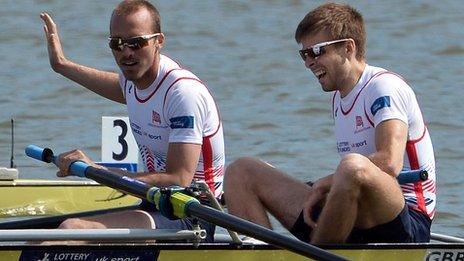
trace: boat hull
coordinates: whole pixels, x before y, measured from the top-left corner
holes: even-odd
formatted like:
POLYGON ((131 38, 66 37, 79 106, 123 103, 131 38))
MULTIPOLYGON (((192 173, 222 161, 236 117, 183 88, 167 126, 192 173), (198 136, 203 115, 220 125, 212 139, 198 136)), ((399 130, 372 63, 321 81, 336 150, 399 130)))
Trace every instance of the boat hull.
MULTIPOLYGON (((53 245, 31 244, 23 242, 12 242, 0 241, 0 260, 98 260, 131 261, 154 260, 213 260, 217 261, 240 260, 309 260, 304 257, 290 251, 279 249, 271 245, 253 244, 238 246, 228 243, 201 244, 197 247, 186 243, 142 243, 132 242, 100 243, 73 245, 57 244, 53 245)), ((57 215, 78 212, 127 206, 136 204, 139 199, 89 181, 57 181, 18 180, 14 181, 0 181, 2 192, 0 199, 0 218, 4 218, 46 215, 57 215)), ((464 242, 454 244, 392 244, 346 245, 321 247, 352 260, 464 260, 464 242)))
MULTIPOLYGON (((128 244, 96 245, 66 245, 7 246, 3 245, 0 248, 0 260, 119 260, 123 261, 162 260, 212 260, 219 261, 242 260, 264 260, 268 261, 281 260, 309 260, 297 254, 268 245, 244 245, 240 247, 228 244, 202 244, 196 248, 190 244, 128 244)), ((377 245, 333 246, 326 249, 352 260, 374 260, 378 261, 397 260, 461 260, 464 256, 464 244, 414 244, 410 245, 400 244, 383 244, 377 245)))

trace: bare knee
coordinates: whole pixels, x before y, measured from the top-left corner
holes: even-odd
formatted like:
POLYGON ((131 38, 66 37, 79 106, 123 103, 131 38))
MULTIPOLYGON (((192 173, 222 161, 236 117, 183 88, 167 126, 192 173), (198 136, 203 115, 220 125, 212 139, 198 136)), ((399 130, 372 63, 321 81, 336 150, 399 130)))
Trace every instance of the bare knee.
POLYGON ((345 156, 341 161, 337 169, 336 173, 337 179, 342 179, 344 183, 348 185, 360 187, 368 183, 369 179, 369 175, 368 171, 370 162, 368 158, 359 154, 352 153, 345 156))
POLYGON ((227 184, 234 183, 234 184, 238 182, 242 184, 250 184, 251 180, 254 176, 253 175, 255 171, 257 165, 261 163, 259 160, 249 157, 243 157, 236 160, 229 165, 226 170, 224 178, 224 183, 226 187, 227 184))
POLYGON ((105 228, 105 226, 101 225, 101 226, 94 222, 91 222, 87 221, 77 218, 69 218, 71 219, 67 219, 60 224, 58 228, 63 229, 82 229, 101 228, 105 228))
POLYGON ((77 227, 74 227, 78 224, 77 220, 79 219, 71 218, 71 219, 67 219, 60 224, 58 228, 63 229, 73 229, 77 227))

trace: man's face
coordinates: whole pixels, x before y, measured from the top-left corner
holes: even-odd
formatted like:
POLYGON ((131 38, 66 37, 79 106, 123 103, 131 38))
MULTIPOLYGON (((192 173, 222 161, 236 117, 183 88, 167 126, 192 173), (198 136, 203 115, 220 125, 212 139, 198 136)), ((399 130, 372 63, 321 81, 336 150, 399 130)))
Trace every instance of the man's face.
POLYGON ((303 54, 301 55, 305 57, 305 66, 313 72, 321 85, 323 90, 327 92, 338 90, 343 87, 344 77, 347 77, 346 56, 343 48, 349 40, 339 39, 333 39, 324 30, 315 34, 307 35, 301 39, 303 54), (333 42, 336 40, 341 40, 337 42, 333 42), (311 48, 315 46, 317 48, 311 48))
MULTIPOLYGON (((140 87, 146 88, 157 76, 158 62, 156 59, 163 42, 164 36, 160 35, 149 38, 145 41, 145 45, 139 45, 123 44, 119 50, 112 50, 115 59, 122 72, 127 79, 135 82, 140 87)), ((153 35, 155 33, 152 26, 153 22, 148 11, 144 9, 141 9, 136 12, 126 16, 121 16, 113 15, 111 20, 110 33, 110 38, 120 38, 121 42, 139 36, 153 35)))

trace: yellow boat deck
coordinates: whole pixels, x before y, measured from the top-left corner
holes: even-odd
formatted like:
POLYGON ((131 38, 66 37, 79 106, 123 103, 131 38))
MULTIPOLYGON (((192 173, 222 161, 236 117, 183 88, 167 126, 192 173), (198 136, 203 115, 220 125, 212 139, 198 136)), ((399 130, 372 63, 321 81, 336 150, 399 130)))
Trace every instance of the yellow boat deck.
POLYGON ((41 216, 56 215, 101 209, 120 207, 133 205, 140 201, 135 197, 128 195, 122 193, 109 187, 103 186, 93 181, 39 180, 2 180, 0 183, 0 188, 2 192, 2 197, 0 197, 0 218, 5 218, 29 216, 41 216))

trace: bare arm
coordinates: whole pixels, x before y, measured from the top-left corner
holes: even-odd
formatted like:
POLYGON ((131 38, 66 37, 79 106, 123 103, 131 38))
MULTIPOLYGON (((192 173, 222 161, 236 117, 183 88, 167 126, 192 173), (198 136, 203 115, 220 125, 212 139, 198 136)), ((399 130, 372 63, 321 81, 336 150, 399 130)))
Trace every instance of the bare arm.
MULTIPOLYGON (((128 176, 158 187, 164 187, 173 185, 177 185, 182 187, 186 187, 190 185, 197 167, 201 151, 201 145, 197 144, 177 143, 170 143, 168 150, 166 173, 143 172, 135 173, 119 170, 121 169, 111 169, 110 171, 119 173, 119 174, 128 176)), ((77 160, 82 161, 93 167, 107 169, 97 165, 87 156, 81 150, 73 150, 62 154, 59 157, 58 165, 60 169, 56 175, 60 177, 64 177, 69 175, 68 170, 70 164, 77 160)))
POLYGON ((201 151, 201 145, 197 144, 179 143, 170 143, 168 150, 166 172, 162 173, 145 172, 143 173, 125 173, 127 175, 149 184, 160 187, 175 185, 178 185, 182 187, 186 187, 190 185, 193 179, 198 163, 201 151))
POLYGON ((44 12, 39 15, 44 22, 44 31, 48 46, 48 52, 51 66, 54 71, 92 91, 108 99, 124 104, 125 102, 122 91, 119 85, 119 79, 117 73, 103 71, 77 64, 67 59, 63 51, 58 33, 57 27, 50 15, 44 12))
POLYGON ((403 160, 407 139, 407 134, 408 126, 403 121, 396 119, 392 119, 380 123, 376 128, 375 131, 376 153, 369 155, 369 159, 377 166, 385 172, 395 177, 399 174, 403 166, 403 160))

